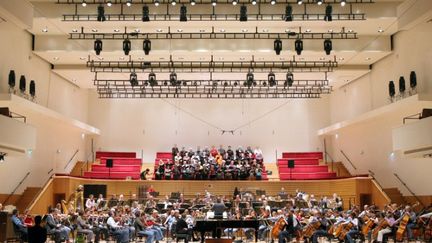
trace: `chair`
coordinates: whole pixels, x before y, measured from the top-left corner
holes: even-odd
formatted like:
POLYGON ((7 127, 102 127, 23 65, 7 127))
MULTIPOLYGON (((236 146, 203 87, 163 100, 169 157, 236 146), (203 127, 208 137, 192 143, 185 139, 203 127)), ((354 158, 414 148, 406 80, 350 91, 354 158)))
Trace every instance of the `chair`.
POLYGON ((172 232, 172 237, 176 239, 176 242, 178 242, 183 239, 185 243, 188 243, 190 236, 189 238, 189 234, 185 233, 177 233, 176 224, 175 222, 172 226, 171 230, 172 232))
POLYGON ((10 238, 7 239, 7 242, 15 242, 17 241, 23 243, 25 239, 24 240, 24 235, 22 233, 19 229, 17 225, 14 224, 16 223, 12 223, 13 227, 14 235, 14 237, 10 238))

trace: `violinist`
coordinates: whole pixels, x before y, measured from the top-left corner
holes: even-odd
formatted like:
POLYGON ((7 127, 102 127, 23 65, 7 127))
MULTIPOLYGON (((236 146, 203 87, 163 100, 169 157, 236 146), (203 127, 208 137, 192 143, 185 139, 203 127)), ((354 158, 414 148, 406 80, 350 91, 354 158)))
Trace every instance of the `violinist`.
POLYGON ((80 210, 78 213, 77 224, 77 232, 80 233, 85 234, 87 237, 87 241, 91 243, 94 237, 94 233, 92 230, 93 226, 87 223, 86 220, 87 220, 85 214, 84 216, 84 211, 80 210))
POLYGON ((114 213, 110 211, 109 213, 109 217, 107 221, 107 224, 110 231, 116 238, 117 242, 124 243, 130 242, 129 241, 129 231, 128 229, 121 226, 119 218, 114 213))
POLYGON ((88 199, 86 201, 85 205, 86 209, 91 209, 95 207, 96 206, 96 202, 95 202, 93 194, 90 194, 88 199))

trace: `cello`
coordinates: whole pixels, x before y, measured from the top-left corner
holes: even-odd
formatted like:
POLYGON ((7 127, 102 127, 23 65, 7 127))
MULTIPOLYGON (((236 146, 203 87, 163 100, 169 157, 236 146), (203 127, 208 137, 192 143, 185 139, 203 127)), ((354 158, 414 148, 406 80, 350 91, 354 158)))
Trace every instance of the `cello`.
POLYGON ((368 217, 369 216, 365 216, 364 218, 364 222, 365 222, 363 226, 361 231, 364 236, 367 236, 369 232, 372 228, 374 225, 375 224, 373 219, 368 217))
POLYGON ((286 219, 285 221, 284 217, 280 217, 276 222, 273 227, 271 231, 272 240, 273 239, 278 239, 280 233, 284 228, 287 224, 286 219))
MULTIPOLYGON (((402 241, 404 237, 404 234, 406 230, 406 227, 410 219, 410 215, 405 212, 401 219, 399 226, 396 232, 396 241, 402 241)), ((412 208, 418 206, 419 204, 419 202, 418 202, 413 205, 412 204, 412 208)))

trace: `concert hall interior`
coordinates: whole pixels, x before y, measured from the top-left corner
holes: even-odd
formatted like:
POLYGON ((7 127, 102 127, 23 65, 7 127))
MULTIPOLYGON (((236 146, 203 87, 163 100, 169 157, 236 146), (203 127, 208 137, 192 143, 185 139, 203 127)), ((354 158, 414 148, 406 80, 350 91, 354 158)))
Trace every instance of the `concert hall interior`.
POLYGON ((0 0, 0 242, 135 242, 158 243, 175 241, 216 243, 267 242, 432 242, 432 0, 0 0))

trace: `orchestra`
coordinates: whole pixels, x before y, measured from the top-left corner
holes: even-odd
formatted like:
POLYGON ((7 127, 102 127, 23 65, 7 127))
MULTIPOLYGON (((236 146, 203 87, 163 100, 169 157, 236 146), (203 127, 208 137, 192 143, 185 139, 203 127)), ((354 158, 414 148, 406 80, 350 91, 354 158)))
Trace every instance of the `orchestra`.
MULTIPOLYGON (((219 232, 214 232, 208 237, 245 237, 251 240, 257 230, 257 240, 272 240, 281 243, 293 241, 318 242, 321 237, 328 241, 333 239, 352 243, 357 239, 373 242, 386 242, 389 238, 398 241, 418 239, 431 242, 431 207, 420 209, 418 204, 410 205, 403 205, 390 204, 379 210, 375 205, 364 205, 362 210, 356 205, 346 208, 341 197, 336 194, 330 197, 317 198, 297 189, 295 195, 291 195, 283 189, 275 196, 265 195, 257 196, 250 192, 238 192, 231 198, 213 195, 208 191, 189 199, 179 192, 159 199, 149 195, 156 190, 152 187, 147 192, 146 198, 137 198, 135 194, 130 195, 130 199, 126 200, 124 195, 112 195, 108 202, 100 195, 96 201, 91 194, 85 204, 85 209, 77 208, 73 211, 62 212, 60 208, 50 208, 45 220, 48 233, 53 235, 55 242, 69 241, 70 232, 75 231, 85 236, 87 242, 98 242, 102 240, 107 240, 111 237, 118 242, 126 243, 137 238, 145 238, 146 243, 161 241, 168 237, 173 237, 177 233, 186 235, 192 241, 200 240, 196 225, 198 221, 203 220, 257 221, 259 225, 256 229, 250 227, 240 227, 226 228, 219 232)), ((30 221, 31 216, 26 212, 21 215, 17 215, 14 220, 25 229, 30 221)))

